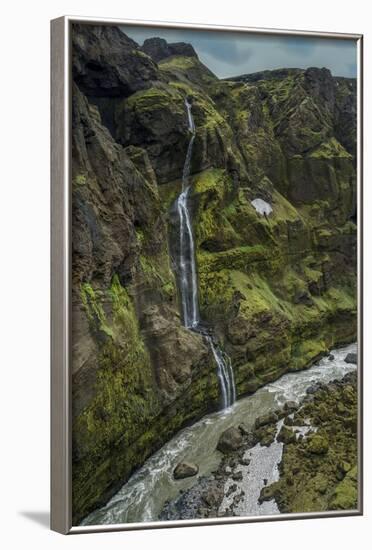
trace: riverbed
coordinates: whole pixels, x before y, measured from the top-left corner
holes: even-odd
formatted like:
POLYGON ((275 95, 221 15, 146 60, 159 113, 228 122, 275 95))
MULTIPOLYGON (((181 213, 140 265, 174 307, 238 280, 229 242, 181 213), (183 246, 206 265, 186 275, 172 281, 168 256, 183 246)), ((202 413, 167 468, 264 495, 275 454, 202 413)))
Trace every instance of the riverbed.
MULTIPOLYGON (((172 474, 176 465, 181 461, 193 462, 199 466, 199 476, 208 475, 217 467, 221 459, 221 453, 215 449, 221 433, 230 427, 243 423, 247 428, 251 428, 256 418, 283 405, 287 401, 299 401, 306 393, 306 389, 317 382, 327 383, 335 379, 340 379, 346 374, 356 369, 356 365, 344 362, 346 354, 358 351, 355 343, 332 351, 333 361, 326 356, 309 369, 284 375, 276 381, 265 386, 252 395, 240 399, 228 409, 208 415, 189 427, 182 430, 148 460, 142 466, 105 506, 93 512, 83 520, 82 525, 91 525, 157 521, 165 503, 176 498, 182 490, 190 488, 196 481, 195 477, 175 481, 172 474)), ((253 461, 253 465, 262 462, 262 472, 247 469, 245 477, 252 480, 252 486, 256 483, 257 491, 251 491, 248 498, 240 506, 240 515, 249 515, 279 513, 274 504, 263 503, 260 507, 257 502, 257 494, 263 478, 271 478, 270 472, 274 478, 278 475, 276 468, 281 455, 280 447, 271 448, 271 462, 265 466, 265 457, 260 461, 253 461), (273 472, 266 471, 269 467, 274 468, 273 472)), ((257 448, 256 453, 262 452, 257 448)))

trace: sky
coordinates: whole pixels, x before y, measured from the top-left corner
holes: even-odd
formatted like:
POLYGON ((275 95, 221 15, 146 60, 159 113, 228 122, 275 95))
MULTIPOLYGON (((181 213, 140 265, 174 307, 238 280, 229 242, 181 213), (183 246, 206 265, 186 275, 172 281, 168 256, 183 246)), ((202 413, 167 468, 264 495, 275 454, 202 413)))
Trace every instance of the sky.
POLYGON ((263 70, 290 67, 294 68, 323 67, 329 68, 334 76, 357 77, 356 42, 352 40, 310 37, 259 34, 221 31, 206 31, 187 29, 176 29, 156 27, 146 27, 126 26, 120 28, 141 46, 145 39, 153 36, 164 38, 169 42, 186 42, 192 44, 202 62, 220 78, 224 78, 263 70))

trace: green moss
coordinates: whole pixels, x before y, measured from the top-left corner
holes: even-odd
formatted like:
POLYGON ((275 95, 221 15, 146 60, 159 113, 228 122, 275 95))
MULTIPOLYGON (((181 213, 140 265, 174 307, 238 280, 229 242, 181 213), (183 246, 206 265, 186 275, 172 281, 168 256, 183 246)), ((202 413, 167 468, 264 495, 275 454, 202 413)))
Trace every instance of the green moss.
POLYGON ((243 271, 244 272, 250 272, 256 267, 255 263, 268 261, 272 258, 270 250, 261 245, 255 245, 253 246, 237 247, 224 251, 212 253, 208 252, 199 252, 198 255, 199 273, 202 273, 206 271, 218 271, 226 268, 243 271))
POLYGON ((77 186, 82 186, 86 184, 87 182, 87 178, 85 174, 77 174, 73 179, 73 184, 75 184, 77 186))
POLYGON ((112 327, 108 324, 105 312, 103 306, 103 296, 102 292, 94 290, 90 283, 82 283, 81 288, 81 297, 91 329, 95 332, 100 331, 109 336, 113 336, 112 327))
POLYGON ((164 184, 163 184, 158 187, 162 208, 165 213, 168 212, 171 207, 181 192, 182 188, 182 180, 177 180, 164 184))
MULTIPOLYGON (((104 331, 107 338, 96 340, 99 346, 98 357, 98 368, 93 398, 73 422, 73 504, 75 512, 85 510, 97 488, 102 491, 108 481, 100 473, 100 469, 105 470, 113 449, 125 447, 146 430, 147 422, 159 412, 160 398, 156 388, 149 355, 141 335, 134 306, 125 288, 121 286, 118 278, 115 274, 111 284, 105 295, 100 295, 100 299, 106 303, 107 314, 98 300, 98 294, 89 283, 82 284, 82 297, 92 331, 104 331)), ((122 464, 121 469, 125 472, 126 466, 122 464)))
POLYGON ((159 62, 159 68, 163 70, 174 69, 179 69, 183 70, 193 68, 198 62, 197 58, 189 56, 172 56, 164 59, 159 62))
POLYGON ((181 109, 182 96, 180 96, 174 88, 170 87, 165 88, 153 87, 148 89, 142 90, 131 95, 123 104, 137 112, 143 113, 150 112, 157 110, 169 109, 170 103, 172 101, 173 109, 177 107, 177 102, 179 102, 179 109, 181 109))
POLYGON ((352 157, 337 140, 337 139, 333 137, 328 140, 322 143, 308 155, 312 158, 325 159, 330 159, 335 157, 346 158, 351 159, 352 157))
POLYGON ((356 510, 358 506, 358 497, 357 482, 358 484, 357 465, 348 472, 346 476, 336 487, 333 495, 330 502, 330 510, 356 510))
POLYGON ((174 276, 169 265, 169 259, 161 254, 160 255, 152 257, 141 255, 139 259, 144 283, 152 288, 160 289, 166 299, 171 299, 175 296, 176 290, 174 276))
POLYGON ((190 84, 186 82, 175 81, 171 81, 170 80, 169 85, 173 87, 177 90, 183 92, 185 96, 190 96, 194 97, 195 93, 195 88, 190 85, 190 84))
POLYGON ((318 455, 322 455, 327 453, 328 452, 329 444, 327 437, 323 436, 319 434, 313 434, 309 439, 307 445, 307 449, 310 453, 318 455))
POLYGON ((194 224, 196 240, 199 248, 205 249, 216 249, 227 248, 240 244, 241 239, 235 230, 230 220, 226 210, 222 205, 227 201, 233 190, 231 178, 227 175, 225 170, 217 169, 210 169, 197 174, 192 180, 193 196, 193 200, 197 205, 197 210, 194 216, 194 224))
MULTIPOLYGON (((228 187, 229 182, 224 170, 212 168, 204 171, 196 175, 193 179, 193 194, 201 194, 212 191, 212 192, 217 194, 218 199, 221 200, 224 198, 225 194, 229 190, 228 187)), ((207 205, 210 207, 210 204, 207 205)))
POLYGON ((294 426, 301 426, 308 423, 315 431, 284 446, 282 461, 279 467, 281 479, 267 490, 273 494, 281 512, 311 512, 335 510, 355 510, 357 506, 357 469, 355 465, 357 461, 356 417, 357 413, 357 392, 356 377, 355 373, 342 381, 330 383, 327 389, 319 389, 314 395, 312 400, 304 401, 293 417, 294 426), (344 406, 340 415, 340 403, 344 406))

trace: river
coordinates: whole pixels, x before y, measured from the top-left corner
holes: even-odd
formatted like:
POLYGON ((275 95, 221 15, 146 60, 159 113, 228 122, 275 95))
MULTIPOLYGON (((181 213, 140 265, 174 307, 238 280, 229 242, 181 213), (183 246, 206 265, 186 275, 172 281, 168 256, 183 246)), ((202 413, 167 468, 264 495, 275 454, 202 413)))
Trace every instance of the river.
MULTIPOLYGON (((181 461, 195 462, 199 467, 199 476, 208 474, 218 466, 221 456, 216 446, 221 433, 229 427, 243 423, 250 429, 256 418, 283 405, 287 401, 299 401, 306 393, 306 389, 317 382, 326 383, 335 379, 340 379, 347 373, 355 370, 356 366, 345 362, 346 354, 357 351, 356 343, 332 351, 335 360, 331 361, 326 357, 307 370, 286 374, 276 381, 263 387, 252 395, 240 399, 227 409, 206 416, 191 426, 182 430, 149 459, 145 463, 104 507, 91 513, 82 523, 83 525, 111 524, 137 522, 156 521, 166 501, 175 499, 181 491, 194 485, 196 477, 175 481, 172 474, 174 468, 181 461)), ((250 452, 258 452, 258 460, 253 460, 245 473, 252 488, 240 506, 240 515, 252 515, 274 513, 278 510, 269 503, 263 503, 262 507, 258 506, 257 497, 264 478, 274 479, 277 475, 277 465, 281 457, 280 447, 258 448, 250 452)))

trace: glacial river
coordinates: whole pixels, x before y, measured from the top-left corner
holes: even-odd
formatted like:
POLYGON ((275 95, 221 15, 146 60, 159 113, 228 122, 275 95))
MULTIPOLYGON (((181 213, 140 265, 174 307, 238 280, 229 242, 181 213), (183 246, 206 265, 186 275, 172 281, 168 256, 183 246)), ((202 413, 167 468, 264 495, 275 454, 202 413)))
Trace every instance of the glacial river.
MULTIPOLYGON (((357 350, 356 343, 333 351, 334 360, 330 361, 326 356, 309 369, 284 375, 278 380, 265 386, 252 395, 243 398, 235 402, 233 406, 226 410, 207 415, 193 425, 182 430, 149 459, 145 463, 113 497, 105 506, 93 512, 83 521, 81 525, 111 524, 137 522, 156 521, 166 501, 175 499, 181 490, 191 487, 195 482, 195 478, 174 481, 172 474, 173 470, 180 461, 194 462, 199 465, 199 476, 208 474, 218 466, 221 456, 216 446, 221 433, 228 428, 242 423, 251 428, 256 418, 283 405, 287 400, 298 401, 306 394, 306 389, 317 382, 326 383, 335 379, 340 379, 347 373, 355 370, 356 366, 345 362, 346 355, 357 350)), ((256 453, 259 460, 253 460, 244 473, 246 495, 240 506, 239 515, 271 514, 277 512, 275 503, 258 504, 257 500, 264 477, 275 480, 278 474, 277 465, 281 457, 281 443, 279 446, 252 450, 250 458, 256 453)))

